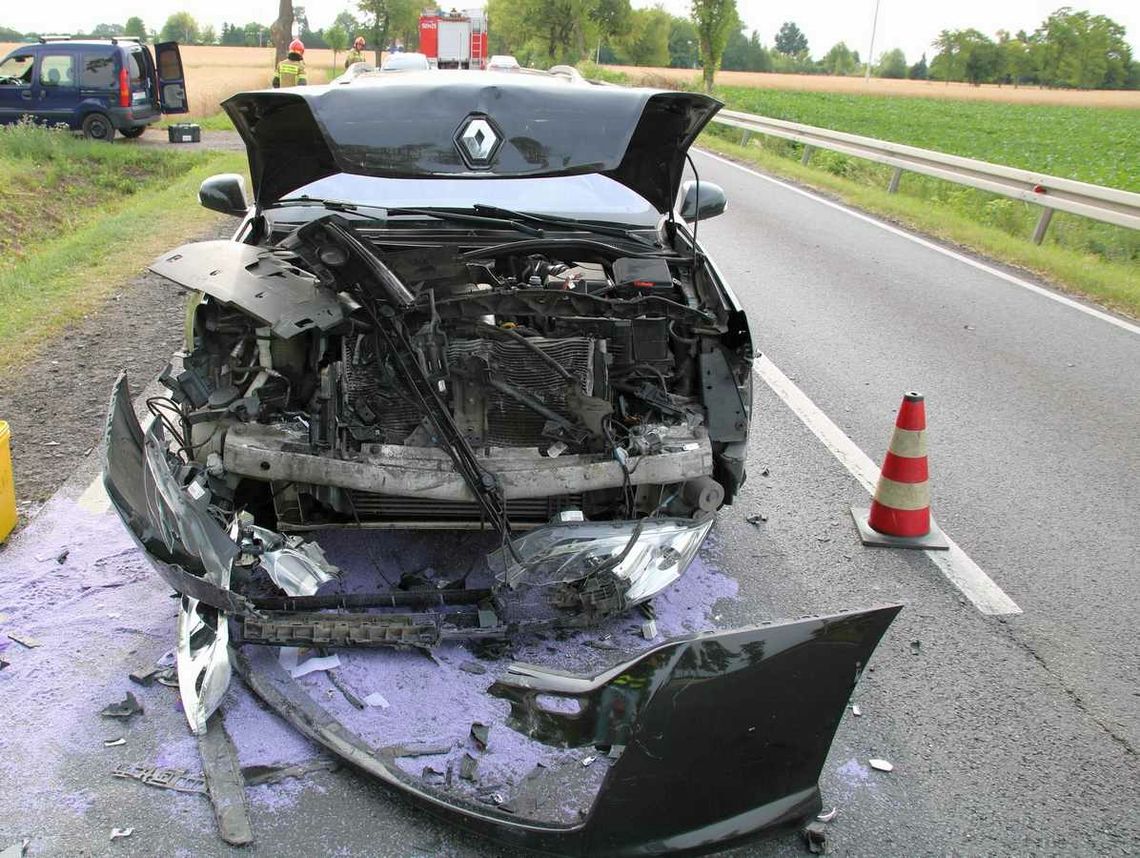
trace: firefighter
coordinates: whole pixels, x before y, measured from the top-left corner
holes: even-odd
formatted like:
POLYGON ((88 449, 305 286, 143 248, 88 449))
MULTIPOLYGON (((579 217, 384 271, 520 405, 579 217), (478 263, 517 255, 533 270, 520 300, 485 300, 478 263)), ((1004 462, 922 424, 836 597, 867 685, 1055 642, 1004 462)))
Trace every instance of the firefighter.
POLYGON ((344 67, 346 70, 352 65, 357 63, 366 62, 366 58, 364 54, 365 46, 365 39, 361 36, 357 36, 353 43, 353 48, 347 52, 344 67))
POLYGON ((300 39, 294 39, 289 45, 286 59, 278 63, 272 82, 274 88, 299 86, 308 84, 303 56, 305 48, 300 39))

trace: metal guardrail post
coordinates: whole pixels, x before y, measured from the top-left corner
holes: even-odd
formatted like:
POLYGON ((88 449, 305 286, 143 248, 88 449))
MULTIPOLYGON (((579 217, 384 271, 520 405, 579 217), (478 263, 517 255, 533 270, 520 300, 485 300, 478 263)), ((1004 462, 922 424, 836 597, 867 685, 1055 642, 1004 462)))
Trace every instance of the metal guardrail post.
POLYGON ((743 147, 746 146, 749 142, 751 135, 751 131, 745 130, 742 134, 739 146, 743 147))
POLYGON ((887 192, 890 194, 895 194, 898 190, 903 171, 901 167, 896 167, 893 172, 888 187, 887 192))
POLYGON ((1032 240, 1035 245, 1040 245, 1050 224, 1054 209, 1046 207, 1042 209, 1033 234, 1032 240))
POLYGON ((809 163, 813 147, 805 144, 803 150, 801 160, 801 164, 806 166, 809 163))

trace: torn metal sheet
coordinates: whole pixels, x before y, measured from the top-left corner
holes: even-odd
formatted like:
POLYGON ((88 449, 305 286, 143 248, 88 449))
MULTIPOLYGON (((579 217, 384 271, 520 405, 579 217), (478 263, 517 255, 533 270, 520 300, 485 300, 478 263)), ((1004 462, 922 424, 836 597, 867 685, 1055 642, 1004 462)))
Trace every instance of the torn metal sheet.
POLYGON ((8 632, 6 637, 26 648, 30 649, 40 647, 41 643, 37 638, 23 633, 13 632, 8 632))
POLYGON ((198 743, 207 791, 213 806, 221 838, 228 844, 238 846, 250 844, 254 840, 244 789, 243 777, 236 750, 224 728, 220 713, 215 713, 210 719, 205 732, 198 735, 198 743))
POLYGON ((302 733, 356 767, 397 788, 432 813, 503 842, 561 855, 644 855, 723 848, 777 826, 796 823, 821 811, 818 777, 853 688, 879 640, 900 608, 893 606, 725 632, 711 632, 668 641, 596 676, 579 676, 517 664, 491 691, 511 701, 513 727, 548 744, 579 746, 625 744, 625 751, 608 767, 594 803, 578 825, 556 824, 461 800, 397 768, 391 752, 377 751, 321 707, 273 660, 259 659, 256 669, 242 651, 233 655, 233 664, 255 694, 302 733), (578 712, 545 712, 535 704, 539 693, 575 697, 579 702, 578 712), (696 788, 706 800, 691 801, 696 788))
POLYGON ((150 265, 151 271, 188 289, 203 293, 224 304, 238 307, 271 329, 276 336, 287 339, 308 330, 326 330, 343 321, 344 313, 334 293, 319 288, 315 278, 297 267, 288 259, 267 249, 227 240, 215 240, 184 245, 157 258, 150 265))

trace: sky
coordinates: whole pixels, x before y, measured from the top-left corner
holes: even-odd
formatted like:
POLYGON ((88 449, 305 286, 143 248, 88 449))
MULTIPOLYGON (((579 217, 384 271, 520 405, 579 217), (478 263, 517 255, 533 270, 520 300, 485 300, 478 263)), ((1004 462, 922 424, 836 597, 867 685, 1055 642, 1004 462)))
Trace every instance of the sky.
MULTIPOLYGON (((1073 0, 957 0, 942 3, 925 0, 881 0, 874 53, 900 47, 912 63, 925 51, 931 56, 930 43, 940 30, 973 27, 992 36, 997 29, 1033 31, 1052 11, 1068 2, 1075 8, 1106 15, 1125 26, 1135 56, 1140 56, 1140 2, 1136 0, 1096 0, 1087 4, 1073 0)), ((212 23, 219 32, 222 23, 271 22, 276 16, 277 0, 66 0, 55 0, 48 4, 5 2, 0 15, 0 24, 20 31, 65 32, 88 30, 100 22, 121 23, 134 14, 140 16, 149 28, 159 29, 169 14, 186 9, 203 25, 212 23)), ((806 35, 812 55, 818 58, 841 39, 864 57, 868 51, 875 0, 736 0, 747 31, 758 30, 762 41, 770 46, 781 23, 792 19, 806 35)), ((352 0, 310 0, 304 3, 312 28, 319 29, 330 24, 339 11, 356 7, 352 0)), ((674 14, 687 15, 690 0, 632 0, 635 7, 649 7, 659 2, 674 14)))

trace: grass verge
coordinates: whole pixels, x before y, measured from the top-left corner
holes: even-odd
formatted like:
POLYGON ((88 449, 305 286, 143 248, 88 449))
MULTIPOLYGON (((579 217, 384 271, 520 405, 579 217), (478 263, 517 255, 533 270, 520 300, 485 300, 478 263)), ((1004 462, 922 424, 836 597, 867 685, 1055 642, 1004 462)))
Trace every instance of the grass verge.
MULTIPOLYGON (((208 153, 142 152, 136 147, 90 144, 60 134, 58 138, 21 143, 37 151, 41 159, 14 156, 10 139, 0 139, 0 174, 41 177, 55 171, 54 189, 46 188, 34 210, 51 214, 19 221, 20 230, 9 229, 3 234, 12 249, 0 263, 0 371, 27 358, 28 353, 70 323, 91 312, 162 251, 196 236, 222 216, 199 207, 196 200, 197 187, 206 176, 221 172, 245 172, 245 158, 239 153, 208 153), (128 176, 131 184, 103 189, 81 178, 116 173, 128 176), (55 199, 67 210, 63 216, 44 200, 55 199), (40 220, 54 220, 46 229, 40 220)), ((9 211, 20 206, 20 196, 10 196, 0 202, 9 211)), ((40 129, 38 134, 57 135, 40 129)))
POLYGON ((784 141, 750 141, 748 146, 739 146, 739 131, 714 127, 701 136, 698 145, 837 198, 846 203, 904 226, 1003 262, 1022 267, 1066 291, 1084 296, 1134 317, 1140 317, 1140 267, 1135 264, 1135 251, 1121 250, 1120 244, 1132 246, 1138 240, 1132 231, 1090 222, 1083 218, 1056 212, 1045 244, 1033 245, 1028 233, 1039 207, 904 173, 902 193, 890 194, 885 191, 890 170, 863 162, 853 176, 843 175, 844 168, 832 173, 821 156, 835 153, 814 153, 811 166, 789 157, 797 148, 775 146, 784 141), (1069 230, 1088 231, 1107 233, 1117 229, 1120 234, 1104 241, 1109 255, 1080 251, 1059 244, 1055 233, 1069 230), (979 206, 995 212, 1014 233, 997 224, 979 222, 975 209, 979 206), (941 185, 946 190, 932 189, 929 185, 941 185), (1118 258, 1110 258, 1114 251, 1121 251, 1118 258), (938 193, 950 196, 940 201, 938 193))

